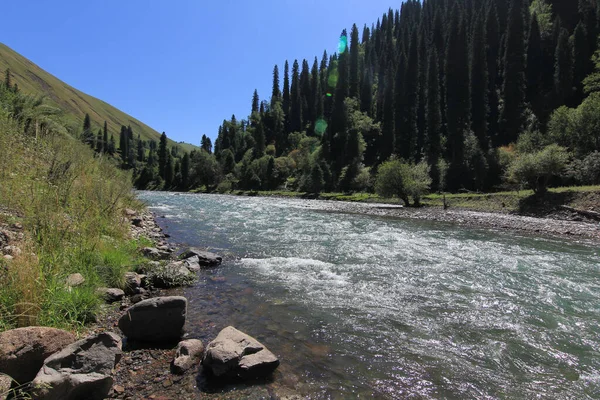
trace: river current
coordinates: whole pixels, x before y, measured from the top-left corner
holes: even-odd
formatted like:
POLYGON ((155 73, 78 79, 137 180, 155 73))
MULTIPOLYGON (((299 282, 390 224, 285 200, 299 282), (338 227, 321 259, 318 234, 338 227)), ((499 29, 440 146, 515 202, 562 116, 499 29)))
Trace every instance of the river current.
POLYGON ((521 399, 573 399, 600 398, 600 250, 595 246, 563 240, 460 227, 449 224, 346 213, 342 204, 309 200, 145 192, 138 194, 159 217, 158 221, 175 243, 208 248, 225 256, 222 267, 202 271, 198 283, 184 291, 189 300, 187 331, 192 336, 208 341, 229 324, 257 338, 279 357, 282 363, 269 386, 278 393, 289 393, 312 398, 521 399))

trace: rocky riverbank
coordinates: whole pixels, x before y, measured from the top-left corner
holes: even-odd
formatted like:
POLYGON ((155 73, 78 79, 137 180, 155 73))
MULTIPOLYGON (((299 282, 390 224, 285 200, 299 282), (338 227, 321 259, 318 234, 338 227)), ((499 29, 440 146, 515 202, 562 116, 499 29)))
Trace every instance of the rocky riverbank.
MULTIPOLYGON (((187 249, 176 257, 177 250, 167 242, 167 238, 150 213, 126 210, 125 215, 131 222, 132 236, 149 238, 154 245, 140 250, 149 259, 142 271, 126 273, 126 290, 111 288, 99 289, 107 304, 95 324, 91 326, 79 341, 70 333, 59 329, 40 327, 19 328, 0 333, 0 399, 13 398, 66 399, 84 398, 91 399, 178 399, 199 398, 198 386, 218 388, 219 393, 231 383, 238 389, 228 394, 209 396, 221 398, 247 398, 260 392, 271 397, 267 389, 257 391, 252 384, 269 378, 280 363, 277 357, 254 338, 231 327, 224 328, 207 347, 198 339, 187 337, 184 331, 188 302, 185 297, 172 295, 167 289, 193 281, 192 277, 202 268, 218 266, 222 257, 197 249, 187 249), (249 381, 250 392, 243 391, 249 381)), ((75 281, 78 275, 67 278, 75 281)))

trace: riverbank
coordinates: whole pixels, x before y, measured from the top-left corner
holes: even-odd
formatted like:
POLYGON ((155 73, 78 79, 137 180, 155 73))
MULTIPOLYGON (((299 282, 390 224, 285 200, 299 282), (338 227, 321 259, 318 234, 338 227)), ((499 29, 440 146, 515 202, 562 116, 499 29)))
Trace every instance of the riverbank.
POLYGON ((584 187, 580 188, 560 188, 551 190, 548 194, 540 199, 534 197, 528 192, 507 192, 491 194, 455 194, 446 196, 447 209, 443 205, 444 201, 442 195, 431 195, 424 197, 423 208, 403 207, 397 199, 383 199, 374 194, 360 193, 350 195, 338 194, 324 194, 315 196, 294 192, 236 192, 231 194, 239 196, 255 196, 285 198, 300 198, 315 201, 324 201, 331 212, 343 212, 400 218, 408 218, 457 224, 462 226, 487 229, 512 231, 527 234, 553 236, 577 239, 600 241, 600 220, 592 216, 600 210, 600 187, 584 187), (591 216, 584 213, 591 210, 591 216))

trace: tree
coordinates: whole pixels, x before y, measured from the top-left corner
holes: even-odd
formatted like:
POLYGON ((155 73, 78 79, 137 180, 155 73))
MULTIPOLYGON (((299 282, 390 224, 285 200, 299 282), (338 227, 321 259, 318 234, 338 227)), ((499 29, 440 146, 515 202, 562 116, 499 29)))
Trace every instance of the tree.
POLYGON ((350 47, 350 67, 349 90, 349 96, 354 98, 360 99, 360 82, 359 59, 359 54, 360 50, 359 45, 359 35, 358 30, 356 24, 354 24, 351 30, 350 47))
POLYGON ((258 113, 259 111, 259 102, 260 104, 258 93, 256 89, 255 88, 253 95, 252 102, 251 113, 258 113))
POLYGON ((572 104, 579 104, 583 98, 583 82, 585 78, 591 71, 591 60, 590 47, 585 26, 580 22, 577 26, 573 35, 573 53, 572 57, 573 63, 573 80, 575 88, 574 98, 572 104))
POLYGON ((189 187, 190 181, 190 158, 189 153, 185 152, 182 158, 181 163, 181 188, 186 191, 189 187))
POLYGON ((5 77, 4 84, 7 89, 11 89, 11 74, 10 69, 7 68, 5 72, 5 77))
MULTIPOLYGON (((275 65, 273 71, 273 80, 272 89, 271 104, 281 98, 281 93, 279 83, 279 72, 278 67, 279 66, 275 65)), ((256 110, 257 112, 258 110, 258 106, 256 110)), ((254 112, 254 108, 253 106, 253 110, 254 112)))
POLYGON ((207 152, 207 153, 211 153, 212 151, 212 143, 210 139, 210 138, 203 134, 203 135, 201 139, 201 149, 207 152))
POLYGON ((537 14, 533 14, 530 23, 527 50, 527 56, 526 79, 527 84, 526 99, 531 106, 534 113, 538 118, 542 119, 544 115, 544 100, 545 94, 543 90, 543 86, 542 75, 540 71, 544 70, 544 55, 542 45, 542 40, 538 22, 538 18, 537 14))
POLYGON ((302 102, 300 90, 299 71, 299 65, 297 60, 295 60, 292 69, 292 79, 290 97, 290 117, 289 121, 290 125, 290 132, 300 132, 302 129, 302 102))
POLYGON ((98 153, 102 153, 104 145, 103 144, 102 134, 102 130, 98 130, 98 132, 96 136, 95 145, 95 152, 98 153))
POLYGON ((437 169, 438 163, 442 154, 441 141, 441 137, 442 121, 440 103, 439 70, 437 54, 434 47, 431 51, 429 58, 427 77, 427 94, 426 117, 426 155, 432 171, 432 187, 434 191, 439 190, 440 186, 439 172, 437 169))
POLYGON ((112 156, 115 154, 116 150, 116 145, 114 137, 115 136, 111 134, 110 140, 108 148, 108 153, 112 156))
POLYGON ((146 161, 145 160, 145 153, 144 144, 138 134, 137 145, 137 161, 142 162, 146 161))
POLYGON ((108 132, 107 123, 108 122, 104 121, 103 132, 103 138, 102 143, 103 141, 103 147, 102 151, 105 153, 108 153, 109 151, 109 147, 108 132))
POLYGON ((91 128, 91 120, 89 114, 86 113, 84 118, 83 127, 82 138, 84 142, 85 143, 89 145, 93 150, 94 148, 94 135, 91 128))
POLYGON ((554 144, 545 147, 543 150, 533 153, 519 154, 510 165, 508 173, 511 180, 520 183, 533 190, 536 195, 544 194, 547 190, 548 184, 550 180, 553 176, 560 176, 566 166, 568 159, 568 153, 564 148, 554 144))
POLYGON ((119 139, 119 146, 120 154, 123 165, 125 165, 127 162, 128 149, 127 130, 125 126, 121 126, 120 134, 119 139))
POLYGON ((554 78, 556 101, 556 105, 561 105, 568 104, 572 94, 573 80, 573 62, 571 46, 570 44, 568 31, 563 28, 560 33, 555 53, 555 71, 554 78))
POLYGON ((167 137, 165 131, 161 135, 159 144, 158 155, 158 160, 159 176, 166 181, 166 177, 167 171, 166 172, 168 157, 169 153, 167 147, 167 137))
POLYGON ((168 153, 166 159, 166 161, 164 169, 164 189, 170 189, 173 187, 174 173, 174 168, 173 159, 170 153, 168 153))
POLYGON ((284 67, 283 93, 282 96, 282 110, 286 119, 286 123, 285 124, 287 133, 289 131, 288 122, 287 122, 290 111, 290 91, 289 68, 289 64, 287 60, 286 61, 284 67))

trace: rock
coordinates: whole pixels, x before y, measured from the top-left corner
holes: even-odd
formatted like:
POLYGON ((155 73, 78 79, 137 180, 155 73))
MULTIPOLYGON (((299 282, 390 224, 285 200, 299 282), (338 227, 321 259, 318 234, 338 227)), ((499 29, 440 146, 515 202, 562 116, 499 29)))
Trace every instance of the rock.
POLYGON ((117 288, 98 288, 97 292, 103 297, 106 302, 110 304, 118 301, 122 300, 126 293, 122 290, 117 288))
POLYGON ((6 400, 8 397, 13 381, 13 379, 9 376, 4 374, 0 374, 0 400, 6 400))
POLYGON ((17 230, 21 230, 23 229, 23 225, 21 223, 17 222, 16 222, 12 224, 12 228, 17 230))
POLYGON ((82 285, 85 281, 85 279, 82 274, 79 273, 75 273, 68 276, 66 280, 66 285, 70 287, 74 287, 82 285))
POLYGON ((125 290, 126 294, 131 295, 137 294, 139 289, 140 288, 142 284, 142 280, 140 276, 136 273, 134 272, 128 272, 126 273, 125 274, 125 290))
POLYGON ((7 231, 0 231, 0 248, 2 248, 7 245, 8 245, 9 239, 9 235, 7 231))
POLYGON ((187 308, 187 299, 180 296, 174 296, 170 297, 157 297, 141 301, 129 308, 123 316, 119 319, 118 325, 121 330, 128 339, 146 342, 168 342, 179 340, 182 335, 182 330, 185 323, 187 308))
POLYGON ((32 383, 33 398, 43 400, 106 399, 113 385, 112 373, 122 354, 122 343, 120 337, 114 333, 103 332, 71 344, 59 352, 48 357, 32 383))
POLYGON ((196 248, 189 248, 179 255, 179 259, 188 259, 193 257, 197 257, 198 259, 197 261, 199 265, 204 266, 215 266, 221 264, 222 260, 222 257, 210 252, 200 250, 196 248))
POLYGON ((19 247, 12 245, 8 245, 3 248, 2 251, 5 255, 10 255, 14 257, 21 255, 22 251, 19 247))
POLYGON ((20 384, 30 382, 43 365, 44 359, 68 345, 76 341, 76 339, 74 335, 66 331, 54 328, 40 327, 27 327, 10 330, 0 333, 0 372, 9 375, 20 384))
POLYGON ((196 255, 192 257, 188 258, 183 261, 184 265, 189 271, 194 272, 198 272, 201 268, 200 264, 199 263, 199 259, 196 255))
POLYGON ((272 353, 263 345, 255 339, 231 326, 221 330, 216 339, 209 343, 207 350, 202 362, 202 365, 212 372, 216 377, 239 377, 244 379, 268 376, 278 367, 279 361, 276 356, 272 353))
POLYGON ((137 212, 134 210, 130 209, 126 209, 125 208, 124 213, 127 217, 133 217, 137 215, 137 212))
POLYGON ((139 227, 143 227, 143 219, 141 218, 136 217, 131 220, 131 223, 135 226, 139 227))
POLYGON ((181 341, 177 346, 174 360, 172 361, 171 368, 174 373, 178 374, 182 374, 200 363, 204 349, 203 343, 197 339, 188 339, 190 340, 181 341))
POLYGON ((142 249, 142 254, 147 257, 153 260, 169 259, 170 253, 163 251, 160 250, 156 248, 147 247, 142 249))

